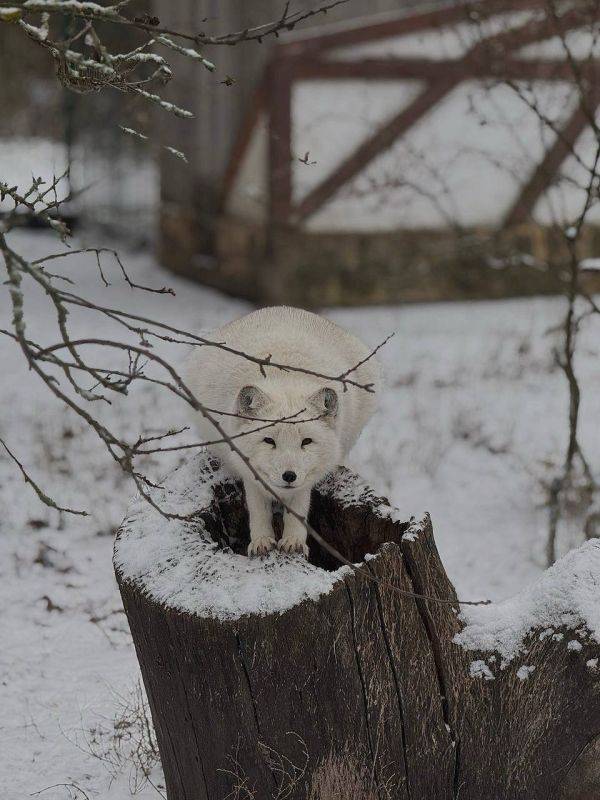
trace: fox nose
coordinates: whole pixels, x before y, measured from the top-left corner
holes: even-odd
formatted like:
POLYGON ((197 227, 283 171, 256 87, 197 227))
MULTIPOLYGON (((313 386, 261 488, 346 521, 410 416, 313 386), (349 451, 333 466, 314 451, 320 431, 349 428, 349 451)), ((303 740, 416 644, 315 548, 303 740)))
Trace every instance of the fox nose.
POLYGON ((294 482, 295 481, 297 477, 296 473, 290 470, 283 472, 282 477, 283 481, 290 484, 294 482))

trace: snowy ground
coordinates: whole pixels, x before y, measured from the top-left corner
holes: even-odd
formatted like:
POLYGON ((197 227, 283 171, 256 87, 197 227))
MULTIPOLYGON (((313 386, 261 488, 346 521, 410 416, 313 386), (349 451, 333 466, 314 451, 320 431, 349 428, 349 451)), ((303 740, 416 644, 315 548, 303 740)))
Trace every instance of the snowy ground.
MULTIPOLYGON (((38 791, 47 800, 84 797, 75 787, 103 800, 125 800, 138 789, 140 798, 158 797, 156 787, 138 782, 141 726, 138 720, 137 665, 111 568, 112 536, 133 490, 112 464, 100 443, 29 374, 14 344, 0 340, 0 433, 40 484, 61 503, 89 509, 88 519, 63 517, 41 505, 4 453, 0 453, 0 770, 3 799, 20 800, 38 791)), ((504 302, 432 305, 332 311, 330 316, 373 344, 397 331, 383 353, 388 385, 379 412, 356 447, 351 464, 407 515, 431 510, 441 555, 462 598, 507 597, 537 578, 543 568, 545 523, 543 485, 560 459, 565 440, 566 387, 551 358, 556 335, 549 332, 563 311, 561 299, 529 299, 504 302)), ((140 282, 173 286, 178 297, 131 292, 113 272, 114 286, 103 288, 91 257, 72 258, 67 274, 76 279, 81 294, 194 330, 210 328, 247 310, 249 306, 160 272, 149 255, 124 255, 133 277, 140 282)), ((138 430, 167 428, 182 418, 170 399, 145 386, 100 413, 132 437, 138 430)), ((579 366, 584 385, 583 438, 597 469, 600 450, 600 374, 596 368, 600 338, 591 328, 585 334, 579 366)), ((49 341, 55 318, 44 296, 28 295, 30 331, 49 341)), ((21 233, 12 241, 31 256, 55 252, 60 248, 44 234, 21 233)), ((8 298, 0 295, 1 328, 7 326, 8 298)), ((93 333, 107 333, 106 324, 98 319, 93 333)), ((173 459, 154 465, 156 472, 167 470, 173 459)), ((152 782, 160 789, 160 769, 155 766, 152 782)), ((76 333, 82 322, 74 315, 71 326, 76 333)))

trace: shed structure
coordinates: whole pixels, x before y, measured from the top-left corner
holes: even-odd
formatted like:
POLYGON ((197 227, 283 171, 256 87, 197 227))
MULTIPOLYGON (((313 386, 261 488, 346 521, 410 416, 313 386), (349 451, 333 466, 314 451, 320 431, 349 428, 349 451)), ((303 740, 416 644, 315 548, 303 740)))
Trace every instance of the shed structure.
MULTIPOLYGON (((187 228, 164 214, 162 230, 163 260, 208 284, 259 302, 289 302, 306 306, 502 296, 558 291, 560 267, 555 232, 577 218, 585 201, 585 189, 595 154, 594 122, 600 100, 599 9, 575 0, 557 5, 551 0, 489 0, 481 3, 445 5, 418 12, 383 14, 285 36, 271 50, 226 163, 208 250, 212 258, 194 261, 194 218, 187 228)), ((600 246, 600 207, 588 211, 585 244, 587 255, 595 256, 600 246)))

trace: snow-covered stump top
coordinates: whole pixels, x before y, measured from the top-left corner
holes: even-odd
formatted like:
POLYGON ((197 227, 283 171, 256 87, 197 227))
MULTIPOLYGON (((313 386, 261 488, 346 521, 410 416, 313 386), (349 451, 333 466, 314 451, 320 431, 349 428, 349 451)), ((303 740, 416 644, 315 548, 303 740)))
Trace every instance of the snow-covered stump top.
MULTIPOLYGON (((167 476, 160 486, 151 490, 151 498, 164 512, 185 516, 195 513, 193 520, 167 519, 140 495, 133 499, 115 542, 114 565, 123 578, 134 583, 145 595, 169 607, 200 616, 231 619, 248 614, 282 613, 306 599, 316 600, 352 571, 343 565, 327 569, 297 557, 273 551, 263 559, 245 557, 246 539, 237 538, 245 532, 221 526, 222 535, 215 539, 215 523, 220 503, 243 490, 208 452, 201 451, 167 476)), ((468 650, 496 654, 506 663, 518 655, 529 633, 540 630, 543 636, 554 635, 560 629, 568 629, 576 639, 578 631, 600 643, 600 540, 594 539, 563 557, 536 582, 511 599, 486 605, 461 607, 462 628, 454 640, 468 650)), ((398 535, 406 544, 417 541, 430 519, 404 521, 399 511, 374 492, 361 477, 342 467, 318 484, 316 493, 346 508, 367 509, 372 516, 398 524, 398 535)), ((362 554, 360 561, 373 557, 374 552, 362 554)))
POLYGON ((341 566, 312 542, 310 562, 273 552, 263 560, 245 557, 248 529, 242 490, 208 454, 200 452, 152 491, 152 501, 165 511, 194 519, 166 519, 144 499, 134 500, 115 543, 115 568, 157 729, 169 800, 213 800, 231 795, 240 785, 252 786, 256 797, 325 800, 340 774, 358 797, 392 796, 401 800, 498 800, 575 799, 582 787, 599 797, 600 719, 600 542, 595 540, 568 554, 531 587, 510 600, 485 606, 461 606, 439 558, 429 517, 407 522, 358 477, 341 466, 313 491, 310 522, 318 533, 356 566, 341 566))
MULTIPOLYGON (((124 579, 131 581, 147 596, 169 607, 193 614, 223 619, 232 619, 249 614, 263 615, 283 612, 307 599, 317 600, 352 570, 342 564, 335 569, 324 569, 299 557, 271 551, 265 559, 245 557, 247 523, 236 514, 215 534, 215 523, 222 510, 218 506, 243 490, 206 451, 202 451, 168 475, 160 488, 151 490, 152 500, 165 512, 182 516, 195 515, 192 520, 166 519, 141 496, 134 498, 121 527, 115 544, 114 565, 124 579)), ((328 497, 345 507, 367 508, 377 517, 398 523, 402 533, 409 531, 410 523, 400 519, 398 511, 374 493, 359 476, 341 468, 321 482, 316 491, 321 497, 328 497)))
POLYGON ((454 641, 467 649, 500 656, 498 667, 503 668, 522 653, 530 636, 538 635, 541 641, 550 636, 555 641, 564 641, 572 653, 581 650, 580 639, 598 647, 600 643, 600 540, 593 539, 568 553, 545 572, 535 583, 512 598, 484 606, 464 606, 461 617, 464 626, 454 641))

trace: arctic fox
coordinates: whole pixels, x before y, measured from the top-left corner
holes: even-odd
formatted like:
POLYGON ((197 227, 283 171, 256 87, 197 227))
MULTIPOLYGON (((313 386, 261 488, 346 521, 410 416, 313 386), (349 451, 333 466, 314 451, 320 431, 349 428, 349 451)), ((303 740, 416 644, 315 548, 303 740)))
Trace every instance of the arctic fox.
MULTIPOLYGON (((349 384, 345 392, 341 383, 300 372, 266 366, 264 375, 257 364, 221 349, 208 346, 196 347, 188 360, 186 374, 189 387, 207 408, 228 413, 216 417, 264 481, 288 507, 305 520, 308 514, 312 487, 346 457, 374 410, 376 394, 380 387, 380 366, 364 344, 336 324, 313 313, 290 307, 282 306, 261 309, 229 323, 211 333, 208 338, 250 355, 293 367, 300 367, 325 376, 338 376, 362 362, 349 377, 360 384, 373 384, 373 393, 349 384), (270 420, 288 419, 270 426, 270 420)), ((229 470, 243 480, 249 516, 250 538, 247 555, 263 555, 276 546, 282 551, 308 554, 306 528, 294 515, 285 513, 282 539, 275 541, 271 524, 273 496, 256 479, 243 460, 222 442, 211 448, 229 470)), ((206 442, 219 438, 218 431, 198 412, 195 419, 201 435, 206 442)))

